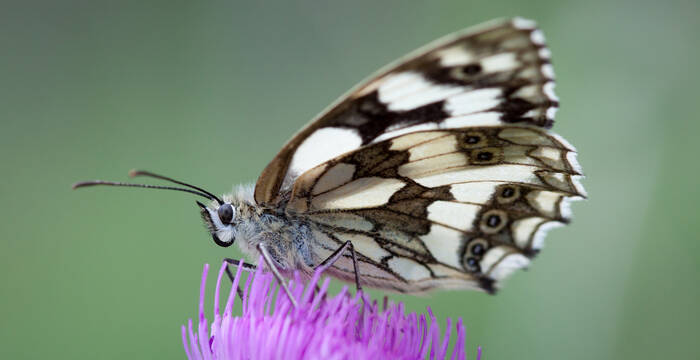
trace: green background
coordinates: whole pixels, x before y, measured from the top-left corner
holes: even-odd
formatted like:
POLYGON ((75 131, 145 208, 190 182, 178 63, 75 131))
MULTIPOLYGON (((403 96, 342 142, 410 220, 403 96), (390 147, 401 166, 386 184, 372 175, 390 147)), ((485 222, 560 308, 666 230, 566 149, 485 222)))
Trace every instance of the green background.
POLYGON ((497 17, 519 15, 539 21, 552 51, 562 106, 554 129, 578 147, 590 200, 574 204, 573 225, 550 232, 546 248, 528 272, 518 272, 496 297, 474 292, 437 292, 427 297, 391 296, 418 312, 430 304, 439 318, 462 317, 466 323, 469 354, 482 344, 486 359, 570 359, 697 358, 700 320, 698 181, 698 147, 700 120, 698 114, 699 2, 625 1, 430 1, 297 1, 291 2, 171 1, 43 1, 3 2, 0 12, 0 225, 0 358, 103 358, 183 358, 179 326, 195 314, 201 265, 218 263, 223 256, 239 257, 238 249, 218 249, 204 231, 193 197, 178 193, 105 188, 70 191, 72 182, 97 178, 125 181, 130 168, 144 168, 190 181, 218 193, 229 192, 234 184, 251 182, 293 132, 343 92, 382 65, 441 35, 497 17))

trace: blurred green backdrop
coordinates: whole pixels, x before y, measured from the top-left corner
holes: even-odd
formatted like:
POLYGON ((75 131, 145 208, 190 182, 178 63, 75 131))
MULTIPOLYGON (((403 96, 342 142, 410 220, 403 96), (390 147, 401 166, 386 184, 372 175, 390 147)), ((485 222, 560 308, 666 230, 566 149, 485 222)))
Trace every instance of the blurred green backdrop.
POLYGON ((72 182, 96 178, 125 180, 129 168, 145 168, 194 182, 218 193, 228 192, 234 183, 251 182, 289 136, 336 97, 377 68, 438 36, 497 17, 519 15, 537 20, 544 31, 553 54, 562 106, 554 129, 578 147, 591 200, 574 204, 574 224, 548 234, 548 246, 529 271, 516 274, 496 297, 470 292, 439 292, 428 297, 392 296, 417 312, 431 305, 439 317, 464 317, 470 354, 482 344, 486 359, 568 359, 697 358, 700 320, 698 188, 698 80, 699 43, 700 7, 697 1, 513 1, 329 1, 234 2, 230 1, 4 1, 0 13, 0 156, 2 160, 0 223, 0 358, 104 358, 184 358, 178 326, 195 315, 199 278, 203 263, 218 264, 223 256, 240 257, 238 250, 216 248, 204 231, 192 197, 176 193, 105 188, 70 191, 72 182))

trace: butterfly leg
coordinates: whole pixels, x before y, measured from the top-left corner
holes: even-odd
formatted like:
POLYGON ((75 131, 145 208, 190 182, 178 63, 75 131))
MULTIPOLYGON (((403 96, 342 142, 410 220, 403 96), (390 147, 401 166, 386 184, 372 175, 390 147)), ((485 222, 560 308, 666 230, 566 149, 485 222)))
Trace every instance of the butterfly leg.
POLYGON ((350 241, 346 241, 343 245, 317 266, 313 269, 316 271, 320 269, 323 272, 334 264, 343 254, 345 250, 349 250, 352 256, 353 265, 355 274, 356 289, 359 293, 362 289, 359 278, 358 265, 356 253, 352 244, 350 241))
MULTIPOLYGON (((223 258, 227 265, 225 270, 232 284, 234 281, 235 276, 232 273, 229 266, 230 265, 237 267, 242 266, 244 271, 252 272, 256 270, 256 266, 245 262, 229 258, 223 258)), ((237 293, 241 300, 243 300, 243 294, 242 290, 239 285, 237 288, 237 293)))
POLYGON ((287 285, 286 280, 282 277, 273 261, 272 257, 269 251, 265 245, 262 242, 257 245, 258 250, 261 254, 266 264, 269 269, 273 274, 285 292, 295 308, 297 308, 298 304, 292 295, 287 285))

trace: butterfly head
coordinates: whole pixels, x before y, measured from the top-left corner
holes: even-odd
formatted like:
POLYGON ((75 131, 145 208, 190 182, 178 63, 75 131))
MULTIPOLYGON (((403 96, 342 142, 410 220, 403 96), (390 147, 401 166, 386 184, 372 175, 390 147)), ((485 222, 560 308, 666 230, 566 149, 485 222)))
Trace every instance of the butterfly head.
POLYGON ((230 202, 225 201, 220 204, 215 202, 210 208, 198 201, 196 202, 200 208, 200 213, 205 224, 211 235, 213 240, 218 246, 225 247, 231 246, 235 242, 235 237, 237 218, 237 207, 230 202))

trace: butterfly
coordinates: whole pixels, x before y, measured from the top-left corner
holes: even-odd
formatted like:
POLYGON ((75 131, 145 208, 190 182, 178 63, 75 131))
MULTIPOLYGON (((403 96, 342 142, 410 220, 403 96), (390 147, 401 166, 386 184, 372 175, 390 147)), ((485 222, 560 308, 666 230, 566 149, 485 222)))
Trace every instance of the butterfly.
MULTIPOLYGON (((442 38, 391 64, 344 95, 291 138, 265 168, 254 187, 247 186, 220 198, 202 188, 142 170, 131 175, 149 176, 179 184, 186 188, 98 181, 79 183, 74 186, 106 185, 148 187, 191 192, 211 200, 210 204, 198 203, 201 216, 215 243, 225 248, 237 242, 244 252, 254 257, 261 255, 267 265, 280 279, 298 271, 308 274, 319 268, 340 279, 372 287, 406 293, 418 293, 438 289, 478 289, 493 294, 503 279, 517 269, 526 268, 541 248, 546 230, 570 222, 570 202, 587 196, 580 182, 583 175, 573 146, 550 130, 559 101, 554 93, 554 74, 542 33, 531 20, 516 18, 495 21, 442 38)), ((228 260, 240 266, 253 266, 228 260)))

